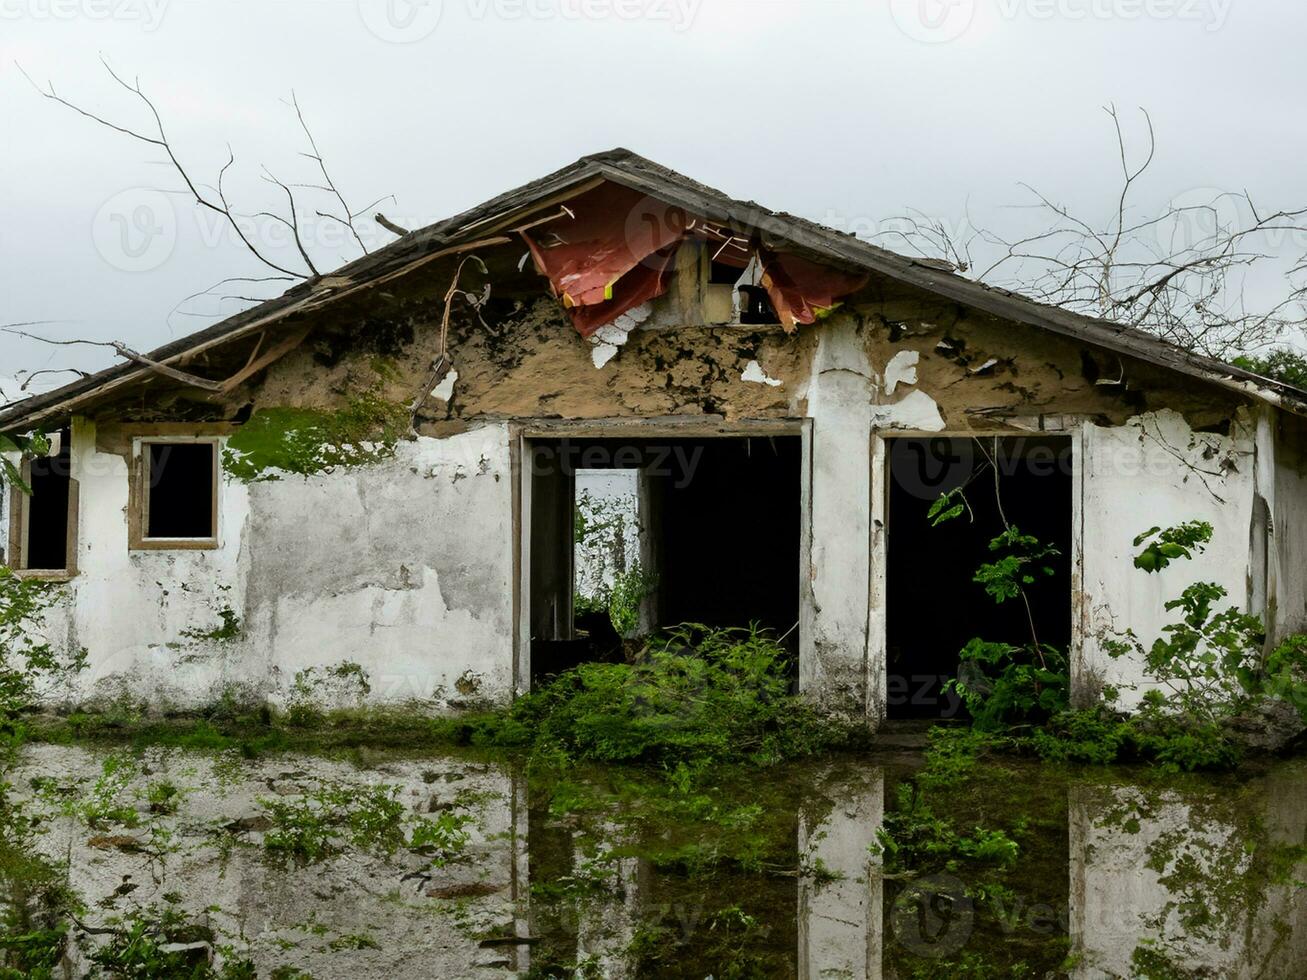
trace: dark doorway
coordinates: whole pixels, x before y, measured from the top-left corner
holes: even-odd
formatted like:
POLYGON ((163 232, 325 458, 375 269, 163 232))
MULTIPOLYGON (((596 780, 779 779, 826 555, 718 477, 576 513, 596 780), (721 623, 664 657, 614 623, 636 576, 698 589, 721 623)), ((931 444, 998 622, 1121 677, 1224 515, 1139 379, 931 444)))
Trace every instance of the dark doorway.
POLYGON ((531 655, 533 682, 587 661, 617 660, 627 655, 631 640, 617 629, 608 610, 579 584, 593 585, 580 541, 596 520, 584 510, 587 474, 628 474, 635 502, 625 507, 626 519, 638 523, 638 532, 620 543, 626 572, 638 568, 648 591, 641 603, 639 629, 641 635, 687 622, 728 629, 758 623, 798 653, 801 514, 801 440, 799 436, 694 438, 533 440, 529 443, 531 491, 530 593, 531 655))
POLYGON ((61 571, 69 567, 70 498, 71 482, 70 434, 66 429, 60 436, 60 451, 56 455, 33 459, 30 464, 30 497, 27 502, 25 569, 41 571, 61 571))
POLYGON ((974 637, 1019 645, 1031 642, 1025 604, 1018 600, 996 604, 974 580, 977 567, 993 558, 988 543, 1005 529, 1004 520, 1061 552, 1050 564, 1054 574, 1030 588, 1031 609, 1039 642, 1067 649, 1071 636, 1072 451, 1069 437, 991 437, 982 439, 898 438, 888 441, 887 683, 888 711, 890 718, 946 718, 966 715, 956 696, 942 692, 947 681, 957 676, 960 650, 974 637), (962 516, 933 527, 927 513, 941 495, 962 487, 966 505, 962 516))

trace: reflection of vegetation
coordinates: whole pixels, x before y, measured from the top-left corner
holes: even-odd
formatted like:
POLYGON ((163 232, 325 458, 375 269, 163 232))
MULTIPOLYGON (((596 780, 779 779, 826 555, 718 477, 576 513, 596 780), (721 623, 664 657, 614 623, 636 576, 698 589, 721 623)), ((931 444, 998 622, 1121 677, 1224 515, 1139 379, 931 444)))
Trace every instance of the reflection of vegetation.
POLYGON ((969 729, 934 729, 924 766, 898 785, 872 851, 881 857, 887 922, 886 963, 898 976, 988 978, 1057 975, 1068 968, 1068 934, 1065 880, 1067 817, 1065 784, 1056 778, 1034 781, 1022 777, 1026 764, 995 755, 993 750, 1010 747, 1004 738, 969 729))
POLYGON ((545 942, 533 950, 533 976, 605 976, 617 969, 634 976, 770 976, 791 973, 797 941, 793 913, 798 858, 795 812, 821 814, 837 804, 826 795, 844 785, 821 786, 811 770, 774 769, 761 776, 753 769, 719 770, 710 783, 697 781, 683 768, 667 779, 660 772, 634 768, 585 768, 565 772, 553 771, 532 781, 532 912, 534 920, 544 926, 545 942), (591 944, 576 963, 582 922, 603 923, 622 908, 621 931, 597 939, 593 925, 584 932, 591 944))
MULTIPOLYGON (((1131 960, 1142 977, 1192 976, 1191 969, 1210 967, 1214 952, 1229 953, 1236 942, 1247 944, 1240 957, 1250 964, 1260 964, 1251 975, 1273 975, 1291 935, 1288 904, 1272 907, 1271 900, 1277 894, 1287 899, 1304 886, 1301 877, 1307 866, 1307 842, 1301 836, 1277 839, 1264 811, 1269 787, 1261 780, 1242 783, 1227 780, 1217 784, 1188 782, 1178 787, 1152 783, 1099 791, 1094 825, 1128 837, 1144 836, 1143 861, 1170 896, 1141 918, 1140 925, 1147 930, 1131 960)), ((1300 780, 1303 774, 1298 768, 1291 777, 1300 780)))
POLYGON ((299 797, 260 798, 260 805, 272 824, 263 841, 267 852, 306 863, 321 860, 350 847, 389 855, 402 848, 432 856, 433 866, 443 866, 465 846, 470 836, 462 829, 471 818, 447 812, 434 819, 412 816, 398 799, 399 787, 384 785, 361 787, 342 783, 322 783, 299 797))
POLYGON ((91 953, 91 960, 106 976, 140 978, 185 977, 189 980, 255 980, 256 975, 252 961, 231 955, 225 958, 222 969, 217 970, 210 964, 206 947, 195 944, 212 944, 215 938, 212 929, 189 920, 176 908, 152 906, 135 912, 121 920, 108 941, 91 953))
POLYGON ((0 781, 0 978, 7 980, 29 977, 45 980, 55 976, 55 969, 63 956, 70 924, 69 916, 80 910, 80 903, 67 885, 67 869, 44 859, 34 845, 40 824, 12 798, 9 786, 0 781))

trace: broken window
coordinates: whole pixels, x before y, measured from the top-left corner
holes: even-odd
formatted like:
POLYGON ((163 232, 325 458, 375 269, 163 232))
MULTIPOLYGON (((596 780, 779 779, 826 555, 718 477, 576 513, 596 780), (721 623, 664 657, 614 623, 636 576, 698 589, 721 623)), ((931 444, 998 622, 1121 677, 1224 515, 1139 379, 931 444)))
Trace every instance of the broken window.
POLYGON ((1021 645, 1030 643, 1032 625, 1042 643, 1067 651, 1071 637, 1072 445, 1069 438, 1052 437, 959 439, 903 437, 888 440, 888 549, 886 573, 887 679, 888 715, 892 718, 945 718, 966 715, 957 695, 943 690, 948 681, 958 676, 961 649, 974 638, 1021 645), (1022 601, 996 603, 974 579, 979 566, 994 559, 988 543, 1005 529, 1005 521, 1060 552, 1050 564, 1054 574, 1032 588, 1030 618, 1022 601), (966 504, 963 515, 933 527, 927 513, 941 495, 963 487, 966 504))
POLYGON ((532 440, 529 520, 531 661, 533 678, 547 677, 582 662, 622 660, 651 632, 688 622, 723 628, 762 626, 797 653, 800 592, 801 486, 801 438, 794 436, 652 440, 532 440))
POLYGON ((140 448, 139 539, 135 546, 147 548, 183 544, 190 547, 216 547, 217 531, 218 445, 216 440, 188 440, 184 441, 143 441, 140 448))
POLYGON ((53 454, 25 461, 21 471, 32 493, 26 495, 17 486, 10 489, 10 501, 12 514, 9 565, 18 570, 55 576, 72 576, 76 567, 77 486, 71 475, 71 434, 66 429, 54 439, 53 454))

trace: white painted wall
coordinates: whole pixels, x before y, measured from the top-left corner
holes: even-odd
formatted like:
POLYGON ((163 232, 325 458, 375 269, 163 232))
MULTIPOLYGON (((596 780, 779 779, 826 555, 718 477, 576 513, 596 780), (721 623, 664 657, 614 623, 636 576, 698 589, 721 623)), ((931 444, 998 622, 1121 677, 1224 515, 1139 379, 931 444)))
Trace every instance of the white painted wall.
MULTIPOLYGON (((80 574, 69 586, 71 615, 50 621, 55 642, 89 649, 91 662, 70 700, 132 698, 159 709, 208 705, 228 690, 284 702, 298 671, 350 662, 364 667, 376 702, 419 702, 438 708, 509 699, 513 688, 513 501, 508 427, 498 423, 447 438, 402 442, 394 459, 363 469, 246 485, 223 480, 218 550, 130 553, 127 546, 128 467, 125 458, 96 451, 93 426, 79 422, 73 435, 73 474, 81 482, 80 574), (185 631, 213 629, 227 606, 242 620, 242 636, 226 643, 189 639, 185 631)), ((1131 705, 1147 686, 1137 663, 1107 659, 1100 639, 1105 631, 1130 626, 1148 643, 1171 618, 1163 604, 1199 578, 1221 582, 1240 607, 1256 600, 1250 589, 1250 539, 1255 493, 1270 493, 1276 524, 1271 592, 1284 612, 1306 620, 1301 571, 1291 563, 1307 549, 1307 483, 1297 460, 1264 430, 1263 467, 1256 466, 1255 419, 1241 419, 1230 436, 1192 432, 1181 416, 1165 410, 1114 428, 1084 425, 1077 445, 1082 541, 1077 611, 1084 642, 1074 658, 1075 679, 1139 685, 1123 697, 1131 705), (1205 519, 1216 528, 1216 539, 1200 559, 1152 576, 1133 570, 1134 537, 1148 527, 1205 519)), ((810 383, 790 393, 794 413, 810 417, 808 503, 800 688, 829 708, 878 722, 885 714, 884 487, 879 432, 940 432, 946 424, 929 392, 919 388, 910 348, 899 349, 885 365, 873 365, 856 322, 836 319, 821 331, 810 383)))
POLYGON ((1255 482, 1253 429, 1247 418, 1238 420, 1229 437, 1211 433, 1194 433, 1178 413, 1164 411, 1136 417, 1123 426, 1108 428, 1087 424, 1083 431, 1078 462, 1082 469, 1083 521, 1081 610, 1086 633, 1075 683, 1095 673, 1111 684, 1136 686, 1121 692, 1122 706, 1132 707, 1150 686, 1139 663, 1129 659, 1111 660, 1103 649, 1103 637, 1130 626, 1147 647, 1160 634, 1161 628, 1176 619, 1164 606, 1195 581, 1213 581, 1228 589, 1231 604, 1248 610, 1250 538, 1255 482), (1167 570, 1151 575, 1133 568, 1136 536, 1157 525, 1164 528, 1195 520, 1209 521, 1215 530, 1212 543, 1195 560, 1175 562, 1167 570))
POLYGON ((351 662, 366 670, 375 703, 425 702, 435 707, 508 699, 512 688, 512 498, 507 427, 495 424, 443 440, 424 438, 400 444, 395 458, 364 469, 246 485, 224 478, 220 488, 220 546, 217 550, 130 552, 127 539, 128 461, 96 450, 93 426, 79 423, 73 431, 73 476, 81 482, 80 573, 70 585, 66 637, 52 617, 52 636, 89 651, 90 668, 79 678, 74 699, 110 700, 128 697, 160 709, 211 704, 229 690, 284 703, 298 670, 351 662), (226 606, 242 620, 241 637, 225 642, 188 639, 184 632, 216 628, 226 606))
POLYGON ((803 607, 800 688, 830 708, 880 721, 886 711, 884 576, 885 559, 883 458, 873 434, 885 431, 939 432, 946 427, 937 403, 917 385, 917 353, 907 347, 895 352, 881 372, 870 363, 862 334, 854 320, 842 319, 829 323, 821 333, 810 382, 806 393, 808 415, 813 419, 811 477, 810 593, 803 607))

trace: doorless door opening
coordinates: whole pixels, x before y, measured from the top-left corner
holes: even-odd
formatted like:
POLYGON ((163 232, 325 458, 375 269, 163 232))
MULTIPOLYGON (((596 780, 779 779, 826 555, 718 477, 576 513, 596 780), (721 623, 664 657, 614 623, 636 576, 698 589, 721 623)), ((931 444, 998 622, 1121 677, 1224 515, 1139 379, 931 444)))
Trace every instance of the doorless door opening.
POLYGON ((974 638, 1020 645, 1030 644, 1033 630, 1041 644, 1067 651, 1071 640, 1072 444, 1069 437, 895 438, 888 440, 888 549, 886 575, 887 706, 890 719, 966 717, 959 696, 944 689, 958 675, 961 649, 974 638), (1019 598, 998 604, 975 579, 978 567, 996 557, 988 544, 1009 526, 1058 550, 1029 589, 1030 608, 1019 598), (927 513, 943 494, 960 489, 961 515, 934 526, 927 513))
POLYGON ((530 581, 526 614, 529 623, 532 683, 586 661, 619 661, 633 653, 641 636, 688 622, 721 629, 758 625, 784 640, 797 670, 802 499, 801 436, 729 436, 631 439, 528 439, 530 581))

